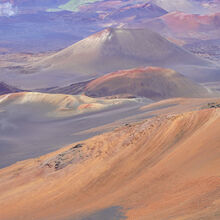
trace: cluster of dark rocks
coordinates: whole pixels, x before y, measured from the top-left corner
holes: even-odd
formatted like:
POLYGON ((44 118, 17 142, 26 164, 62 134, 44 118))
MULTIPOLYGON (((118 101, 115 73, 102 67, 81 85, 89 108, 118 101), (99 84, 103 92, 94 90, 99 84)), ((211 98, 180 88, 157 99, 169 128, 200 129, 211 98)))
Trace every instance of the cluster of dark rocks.
POLYGON ((220 103, 216 103, 214 102, 212 103, 208 103, 208 107, 211 108, 220 108, 220 103))
POLYGON ((71 164, 79 162, 83 157, 81 154, 80 150, 83 146, 83 144, 78 144, 76 145, 75 145, 68 150, 64 152, 59 154, 47 161, 43 164, 44 167, 55 168, 53 169, 58 170, 62 169, 71 164))

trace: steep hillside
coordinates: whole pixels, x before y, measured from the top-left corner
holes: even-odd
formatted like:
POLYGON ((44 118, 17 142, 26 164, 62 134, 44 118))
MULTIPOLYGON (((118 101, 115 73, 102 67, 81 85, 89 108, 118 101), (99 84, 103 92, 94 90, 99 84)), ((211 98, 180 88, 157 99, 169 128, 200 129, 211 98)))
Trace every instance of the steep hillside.
POLYGON ((220 185, 219 143, 220 115, 219 109, 213 110, 207 109, 176 115, 166 115, 150 119, 143 122, 121 127, 112 132, 78 143, 73 144, 65 148, 42 157, 21 162, 7 168, 0 170, 0 218, 6 220, 19 218, 24 220, 35 219, 112 219, 124 219, 123 215, 130 219, 146 219, 150 220, 179 219, 188 219, 192 220, 201 219, 219 219, 220 203, 219 205, 220 185))

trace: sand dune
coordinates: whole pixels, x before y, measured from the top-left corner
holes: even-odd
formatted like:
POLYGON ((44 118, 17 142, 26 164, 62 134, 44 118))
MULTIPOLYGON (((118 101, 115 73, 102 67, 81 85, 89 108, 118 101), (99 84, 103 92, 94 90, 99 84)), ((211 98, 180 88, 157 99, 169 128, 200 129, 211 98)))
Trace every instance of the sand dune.
POLYGON ((144 68, 139 68, 127 70, 123 70, 113 73, 111 73, 92 81, 86 86, 85 90, 85 94, 92 97, 96 97, 113 96, 117 95, 120 96, 126 95, 147 97, 147 98, 155 100, 162 99, 177 97, 206 97, 211 96, 211 91, 209 94, 208 90, 196 83, 188 79, 182 75, 170 69, 166 69, 157 67, 148 67, 144 68))
POLYGON ((74 96, 58 94, 49 94, 26 92, 21 93, 11 94, 0 96, 0 168, 10 165, 18 161, 33 157, 36 157, 55 150, 67 145, 73 142, 85 139, 95 135, 97 132, 92 130, 83 135, 78 133, 101 126, 135 114, 138 112, 140 107, 150 102, 146 99, 117 99, 111 100, 90 98, 83 95, 74 96))
MULTIPOLYGON (((19 92, 21 93, 16 93, 0 96, 0 110, 3 111, 7 109, 10 109, 14 108, 19 107, 24 109, 29 107, 33 107, 33 110, 39 111, 39 113, 44 113, 48 116, 59 117, 65 117, 73 115, 82 114, 88 112, 103 110, 103 109, 108 108, 114 105, 123 104, 127 103, 132 102, 132 100, 124 99, 116 99, 112 100, 108 99, 96 99, 83 95, 75 95, 77 96, 58 94, 52 94, 32 92, 19 92)), ((34 111, 33 114, 34 117, 34 111)))
POLYGON ((96 216, 110 212, 114 216, 114 209, 118 209, 129 219, 147 219, 151 220, 168 219, 219 219, 219 211, 220 207, 219 198, 220 193, 219 162, 219 145, 220 113, 219 109, 205 109, 203 110, 178 114, 164 115, 133 124, 120 127, 113 131, 67 147, 58 151, 42 157, 21 162, 7 168, 0 170, 0 218, 5 220, 20 219, 82 219, 91 216, 96 216))

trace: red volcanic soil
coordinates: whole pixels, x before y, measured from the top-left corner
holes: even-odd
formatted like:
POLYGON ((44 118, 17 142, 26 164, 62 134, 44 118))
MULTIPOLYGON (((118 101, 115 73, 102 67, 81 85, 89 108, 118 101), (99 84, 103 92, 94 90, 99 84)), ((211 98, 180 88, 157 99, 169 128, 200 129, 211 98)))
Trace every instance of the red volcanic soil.
POLYGON ((216 13, 208 14, 204 15, 194 14, 188 14, 181 12, 174 12, 167 14, 158 18, 153 19, 145 23, 146 26, 159 33, 168 37, 174 38, 181 39, 186 43, 190 43, 193 39, 196 40, 209 40, 218 39, 220 35, 220 12, 216 13))
POLYGON ((0 169, 0 219, 9 220, 20 219, 24 220, 59 219, 80 219, 84 216, 88 217, 93 213, 111 207, 121 207, 124 214, 129 219, 145 220, 184 219, 190 220, 207 219, 218 220, 220 211, 220 179, 219 174, 220 170, 219 149, 220 138, 219 134, 220 124, 220 109, 206 109, 180 114, 170 114, 157 117, 141 122, 120 127, 111 132, 94 137, 78 144, 74 144, 42 157, 21 162, 4 169, 0 169))
POLYGON ((161 99, 175 97, 203 97, 208 95, 207 90, 198 84, 193 82, 182 75, 172 70, 156 67, 148 67, 144 68, 138 68, 127 70, 122 70, 117 72, 111 73, 92 81, 86 86, 85 90, 85 94, 89 96, 95 97, 99 97, 119 95, 126 95, 139 96, 146 97, 150 99, 161 99))
POLYGON ((199 31, 212 30, 216 28, 220 28, 220 12, 212 14, 206 15, 191 14, 187 14, 182 12, 174 12, 163 16, 161 18, 172 31, 184 32, 185 31, 199 31))

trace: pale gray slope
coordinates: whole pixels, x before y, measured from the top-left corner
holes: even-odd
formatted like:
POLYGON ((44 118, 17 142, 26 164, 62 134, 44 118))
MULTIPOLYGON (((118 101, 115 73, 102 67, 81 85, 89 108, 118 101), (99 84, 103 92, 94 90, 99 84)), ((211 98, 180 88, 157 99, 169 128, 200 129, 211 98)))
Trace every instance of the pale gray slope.
POLYGON ((102 74, 122 69, 126 69, 139 66, 145 65, 163 66, 170 67, 178 65, 206 65, 209 63, 197 57, 178 46, 165 39, 158 34, 146 29, 114 29, 110 28, 91 36, 55 54, 44 59, 37 64, 46 71, 61 71, 64 73, 86 74, 91 75, 102 74))

